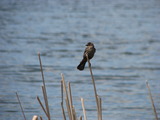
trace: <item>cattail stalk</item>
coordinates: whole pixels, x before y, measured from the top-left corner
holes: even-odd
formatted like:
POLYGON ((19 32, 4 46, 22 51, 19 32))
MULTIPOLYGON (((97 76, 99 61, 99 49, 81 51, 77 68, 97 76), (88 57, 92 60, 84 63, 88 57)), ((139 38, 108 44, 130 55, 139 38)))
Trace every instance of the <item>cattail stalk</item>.
POLYGON ((87 54, 86 55, 86 56, 88 63, 89 68, 91 76, 94 89, 95 98, 96 100, 97 110, 97 114, 98 120, 102 120, 100 116, 101 116, 99 111, 101 110, 99 110, 100 106, 99 108, 98 96, 96 88, 95 81, 93 76, 91 64, 87 54))
POLYGON ((152 107, 155 117, 156 120, 158 120, 158 116, 156 110, 153 99, 152 95, 149 84, 148 85, 148 81, 146 81, 146 85, 148 89, 148 92, 150 93, 148 93, 151 101, 152 107))
POLYGON ((49 109, 48 100, 46 89, 46 87, 45 83, 43 70, 42 65, 40 54, 39 52, 38 55, 40 66, 41 73, 42 77, 43 85, 42 89, 44 97, 45 105, 48 117, 48 120, 51 120, 50 113, 49 109))
POLYGON ((26 120, 26 118, 22 105, 20 100, 19 97, 18 93, 16 92, 17 99, 21 109, 24 119, 25 120, 26 120))

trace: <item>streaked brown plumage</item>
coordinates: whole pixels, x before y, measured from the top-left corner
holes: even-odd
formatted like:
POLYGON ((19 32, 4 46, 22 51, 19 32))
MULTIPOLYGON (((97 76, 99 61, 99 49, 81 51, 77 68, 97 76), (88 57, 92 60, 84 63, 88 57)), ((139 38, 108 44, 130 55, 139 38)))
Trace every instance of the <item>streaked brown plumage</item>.
POLYGON ((82 70, 84 70, 85 65, 87 61, 87 59, 86 54, 87 54, 89 59, 92 59, 94 55, 94 54, 96 51, 96 50, 93 43, 89 42, 85 45, 87 46, 84 52, 82 61, 80 63, 77 67, 77 69, 82 70))

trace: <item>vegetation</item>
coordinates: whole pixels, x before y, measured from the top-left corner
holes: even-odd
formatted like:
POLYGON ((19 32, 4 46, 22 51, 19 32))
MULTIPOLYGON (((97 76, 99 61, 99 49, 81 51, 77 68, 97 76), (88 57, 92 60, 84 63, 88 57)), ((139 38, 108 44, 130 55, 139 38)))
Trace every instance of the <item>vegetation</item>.
MULTIPOLYGON (((82 120, 82 118, 85 120, 87 120, 87 117, 85 107, 84 100, 85 99, 81 98, 81 102, 83 111, 83 117, 81 115, 79 118, 77 117, 75 108, 73 104, 71 88, 71 84, 69 81, 68 86, 68 88, 65 81, 64 76, 65 75, 61 74, 61 105, 63 120, 69 119, 70 120, 82 120), (64 105, 64 101, 67 109, 67 112, 65 112, 64 105), (65 113, 68 113, 68 118, 66 117, 65 113)), ((45 104, 43 105, 39 97, 37 95, 37 99, 40 105, 48 120, 51 120, 50 111, 48 103, 48 100, 46 88, 44 77, 42 65, 40 54, 39 52, 38 56, 40 64, 40 68, 42 77, 43 85, 41 86, 44 100, 45 102, 45 104)), ((93 72, 92 74, 92 69, 90 61, 88 58, 88 56, 86 55, 88 62, 90 72, 91 76, 91 78, 93 85, 95 97, 97 109, 97 120, 102 120, 102 104, 101 99, 98 95, 97 93, 96 86, 94 79, 93 72)), ((148 89, 150 100, 151 98, 151 102, 153 110, 155 117, 156 120, 158 120, 158 117, 152 96, 148 82, 149 81, 146 81, 146 85, 148 89)), ((16 93, 17 98, 23 115, 24 120, 26 120, 25 114, 19 98, 18 93, 16 93)), ((34 116, 33 116, 32 120, 38 120, 38 117, 41 120, 45 119, 41 116, 38 115, 34 116)))

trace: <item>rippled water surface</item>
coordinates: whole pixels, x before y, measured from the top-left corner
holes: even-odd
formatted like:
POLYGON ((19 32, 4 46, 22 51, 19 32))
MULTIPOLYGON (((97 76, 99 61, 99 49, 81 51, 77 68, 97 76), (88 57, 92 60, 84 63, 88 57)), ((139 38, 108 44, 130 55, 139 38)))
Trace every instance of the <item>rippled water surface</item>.
POLYGON ((40 51, 43 65, 52 118, 62 120, 62 114, 60 105, 61 99, 60 83, 61 77, 61 73, 63 73, 67 82, 71 81, 73 100, 77 112, 77 116, 83 115, 82 111, 80 98, 83 97, 85 101, 85 106, 88 119, 92 120, 96 120, 96 106, 92 84, 88 66, 82 71, 78 71, 76 68, 82 58, 83 51, 86 43, 90 41, 94 43, 97 50, 94 58, 91 60, 98 94, 102 98, 103 116, 103 120, 153 120, 154 116, 145 83, 146 79, 149 81, 157 111, 160 117, 160 34, 160 0, 136 0, 132 1, 126 0, 75 0, 25 0, 1 0, 0 3, 0 118, 3 120, 22 120, 23 118, 15 93, 18 91, 27 119, 31 119, 33 115, 40 115, 46 118, 35 96, 39 96, 42 100, 42 94, 41 89, 42 81, 37 53, 40 51))

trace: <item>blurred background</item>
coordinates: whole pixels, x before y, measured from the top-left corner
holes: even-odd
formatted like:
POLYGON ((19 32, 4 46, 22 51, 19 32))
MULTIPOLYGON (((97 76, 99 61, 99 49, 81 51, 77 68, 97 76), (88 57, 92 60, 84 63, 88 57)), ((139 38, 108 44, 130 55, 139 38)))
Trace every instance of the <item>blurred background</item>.
POLYGON ((103 119, 114 120, 153 120, 154 116, 145 82, 148 79, 151 89, 157 111, 160 117, 160 0, 82 0, 1 0, 0 3, 0 116, 1 120, 22 120, 23 118, 15 93, 16 91, 19 94, 27 119, 31 119, 33 115, 38 115, 45 116, 36 98, 38 95, 42 100, 42 93, 41 89, 42 81, 37 53, 40 52, 43 66, 52 118, 62 120, 61 106, 60 105, 61 99, 60 82, 61 78, 60 73, 64 74, 66 82, 71 81, 73 100, 78 116, 83 115, 81 105, 80 98, 84 97, 87 115, 89 120, 96 120, 96 106, 90 73, 87 64, 84 71, 78 71, 76 68, 81 60, 86 42, 93 42, 97 50, 95 56, 91 61, 98 94, 102 97, 103 115, 103 119))

